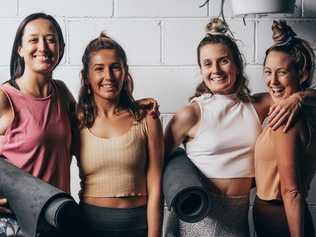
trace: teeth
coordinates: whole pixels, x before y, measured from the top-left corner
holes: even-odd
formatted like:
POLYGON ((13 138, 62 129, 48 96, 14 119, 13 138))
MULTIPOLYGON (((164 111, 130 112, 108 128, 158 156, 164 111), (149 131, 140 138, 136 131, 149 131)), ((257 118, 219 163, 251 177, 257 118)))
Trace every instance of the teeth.
POLYGON ((214 76, 216 77, 211 77, 211 80, 216 81, 221 81, 225 79, 224 77, 220 76, 214 76))
POLYGON ((273 92, 279 92, 283 91, 283 88, 279 87, 273 87, 271 88, 273 92))
POLYGON ((106 88, 113 88, 115 86, 111 84, 103 84, 105 85, 101 85, 101 87, 106 88))
POLYGON ((36 57, 40 60, 45 61, 49 59, 49 56, 45 55, 35 55, 35 57, 36 57))

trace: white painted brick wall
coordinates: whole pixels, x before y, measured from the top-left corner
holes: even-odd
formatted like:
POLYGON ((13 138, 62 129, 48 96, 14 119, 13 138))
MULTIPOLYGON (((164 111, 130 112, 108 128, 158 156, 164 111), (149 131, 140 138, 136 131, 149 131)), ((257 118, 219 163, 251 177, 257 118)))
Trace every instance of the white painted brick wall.
MULTIPOLYGON (((164 127, 171 118, 174 112, 187 103, 187 99, 193 94, 195 87, 200 81, 199 70, 196 64, 196 47, 199 41, 204 35, 204 28, 210 17, 219 15, 220 1, 210 1, 209 5, 202 8, 198 7, 204 0, 77 0, 57 0, 53 1, 43 0, 2 0, 0 10, 0 27, 1 31, 0 44, 0 83, 9 78, 9 64, 11 49, 15 32, 18 24, 25 16, 33 12, 42 11, 54 15, 61 25, 66 41, 66 48, 64 58, 61 64, 54 73, 54 77, 64 80, 76 99, 80 85, 79 73, 81 68, 81 57, 85 46, 93 38, 99 35, 100 31, 104 30, 121 44, 127 52, 128 60, 131 67, 131 72, 135 82, 135 98, 154 97, 159 101, 161 110, 161 117, 164 127)), ((244 25, 241 17, 232 16, 231 0, 225 0, 225 15, 244 55, 247 62, 246 72, 249 79, 249 85, 253 92, 260 92, 266 90, 262 78, 262 70, 261 65, 265 50, 271 43, 271 23, 274 18, 287 19, 289 23, 300 36, 311 42, 312 46, 316 50, 316 0, 296 0, 295 14, 259 15, 251 15, 246 17, 244 25)), ((76 199, 79 188, 78 170, 74 161, 72 167, 72 191, 76 199)), ((316 179, 314 179, 308 200, 314 217, 316 217, 316 179)))
MULTIPOLYGON (((111 17, 113 13, 113 0, 88 0, 90 1, 84 0, 56 0, 52 1, 44 0, 19 0, 19 14, 23 16, 30 14, 34 12, 41 11, 51 14, 59 16, 72 17, 111 17)), ((11 0, 6 0, 4 1, 8 2, 11 0)))
POLYGON ((134 0, 115 0, 115 17, 147 17, 151 18, 158 17, 173 17, 171 18, 178 17, 207 17, 207 8, 197 8, 198 1, 186 0, 158 0, 160 1, 137 0, 137 2, 134 0))
POLYGON ((18 1, 7 1, 4 3, 5 2, 1 2, 3 3, 0 8, 0 17, 12 17, 17 16, 18 7, 17 2, 18 1))

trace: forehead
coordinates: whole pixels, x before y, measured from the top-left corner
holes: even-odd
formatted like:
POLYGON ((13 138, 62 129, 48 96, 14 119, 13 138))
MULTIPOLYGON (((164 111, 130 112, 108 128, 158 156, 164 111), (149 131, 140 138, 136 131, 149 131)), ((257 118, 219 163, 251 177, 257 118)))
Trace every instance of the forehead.
POLYGON ((57 34, 56 30, 54 26, 49 20, 41 18, 30 21, 30 22, 27 23, 25 27, 23 32, 23 36, 36 35, 44 34, 44 35, 48 34, 52 34, 57 35, 57 34))
POLYGON ((90 58, 90 63, 93 64, 104 64, 116 62, 120 62, 120 60, 118 56, 117 55, 116 51, 113 49, 102 49, 92 53, 92 54, 90 58))
POLYGON ((230 57, 231 55, 229 49, 224 45, 220 43, 215 43, 217 44, 207 44, 201 47, 200 51, 200 55, 201 59, 207 58, 212 59, 220 58, 223 57, 227 56, 230 57))
POLYGON ((271 51, 267 56, 265 63, 265 66, 268 67, 289 67, 294 63, 294 59, 288 54, 284 52, 276 51, 271 51))

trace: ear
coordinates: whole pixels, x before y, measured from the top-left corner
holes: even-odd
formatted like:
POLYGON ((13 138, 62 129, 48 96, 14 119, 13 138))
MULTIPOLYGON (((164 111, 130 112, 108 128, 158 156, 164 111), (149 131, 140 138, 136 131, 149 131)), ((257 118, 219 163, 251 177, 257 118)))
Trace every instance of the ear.
POLYGON ((308 80, 309 76, 308 77, 308 73, 305 69, 301 74, 299 78, 300 78, 299 81, 300 86, 302 84, 307 80, 308 80))
POLYGON ((21 46, 19 46, 18 45, 17 52, 19 55, 19 56, 23 58, 23 51, 21 46))

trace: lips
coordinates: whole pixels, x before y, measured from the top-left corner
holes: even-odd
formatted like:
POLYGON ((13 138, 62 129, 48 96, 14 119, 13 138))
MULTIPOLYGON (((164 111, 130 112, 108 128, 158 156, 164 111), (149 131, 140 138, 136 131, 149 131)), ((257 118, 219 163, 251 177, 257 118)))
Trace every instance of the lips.
POLYGON ((101 84, 100 87, 101 88, 112 90, 110 89, 116 89, 116 85, 111 83, 106 83, 108 84, 101 84))
POLYGON ((282 96, 285 89, 284 87, 270 87, 271 93, 272 91, 273 96, 279 97, 282 96))
POLYGON ((52 57, 49 55, 34 55, 33 57, 37 59, 42 62, 46 62, 47 63, 52 61, 52 57))
POLYGON ((211 80, 215 82, 221 82, 227 79, 225 78, 227 77, 221 76, 214 76, 210 77, 210 79, 211 80))

